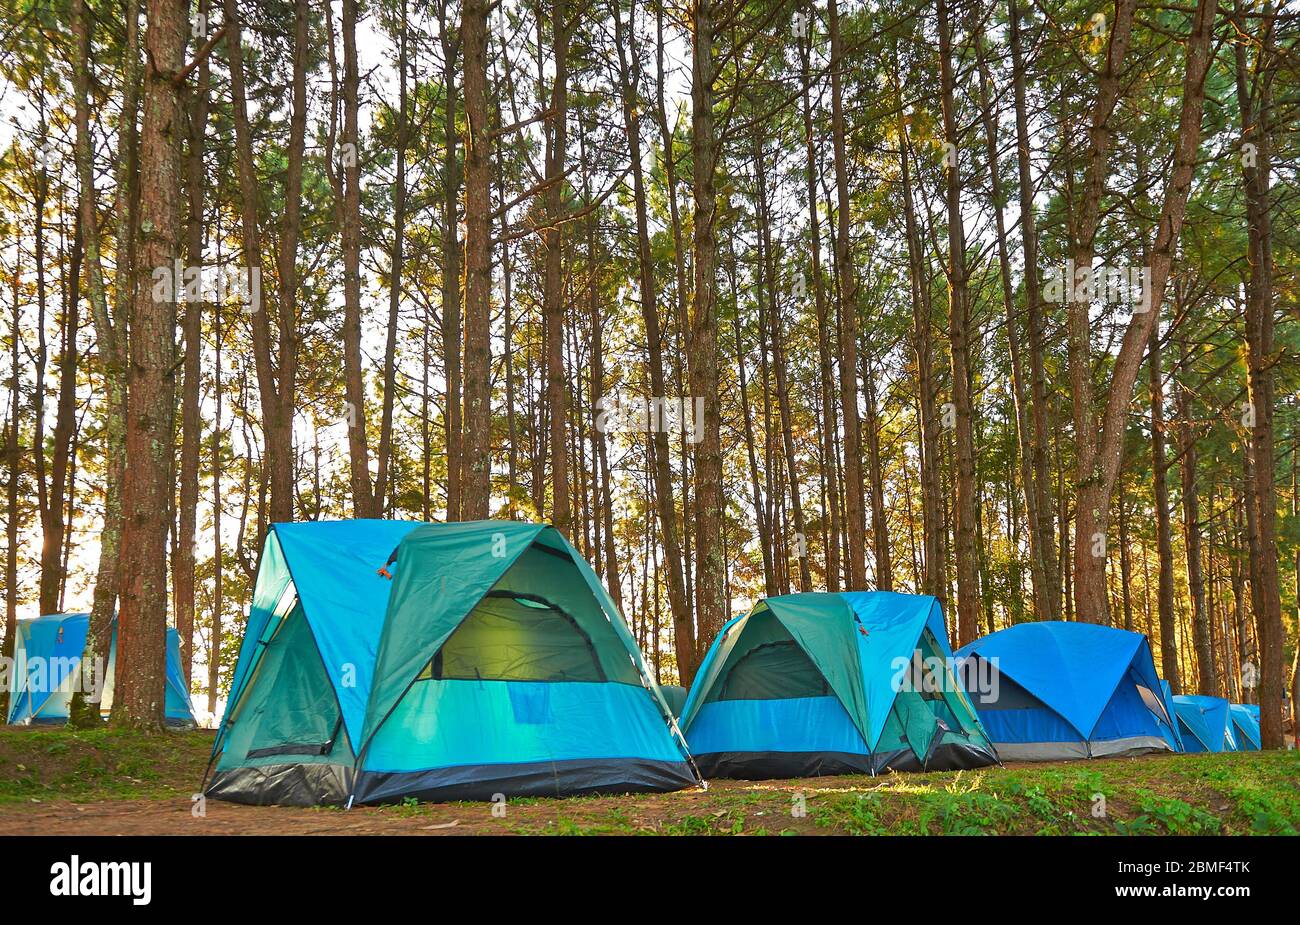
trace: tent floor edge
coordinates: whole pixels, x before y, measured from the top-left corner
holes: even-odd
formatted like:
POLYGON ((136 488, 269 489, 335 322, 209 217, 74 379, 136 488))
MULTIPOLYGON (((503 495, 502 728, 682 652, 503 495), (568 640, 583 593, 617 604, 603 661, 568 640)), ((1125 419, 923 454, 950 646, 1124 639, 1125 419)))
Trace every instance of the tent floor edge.
POLYGON ((836 752, 720 752, 694 755, 704 776, 744 780, 762 780, 868 774, 873 775, 888 771, 940 771, 973 769, 997 764, 996 755, 979 747, 958 743, 944 743, 931 750, 928 763, 924 763, 909 749, 867 754, 836 752))
POLYGON ((907 772, 971 770, 999 764, 996 754, 975 745, 951 742, 934 746, 924 761, 909 749, 879 756, 878 770, 887 770, 907 772))
POLYGON ((754 751, 750 752, 718 752, 693 755, 704 778, 723 778, 745 780, 759 780, 867 774, 879 769, 879 758, 866 754, 821 751, 813 752, 754 751))
POLYGON ((353 770, 350 766, 320 763, 232 767, 216 771, 204 791, 206 797, 245 805, 327 806, 344 805, 352 788, 353 770))
POLYGON ((1002 761, 1027 762, 1043 762, 1091 760, 1110 758, 1135 757, 1163 752, 1171 754, 1179 753, 1163 739, 1151 736, 1139 736, 1113 740, 1101 740, 1086 744, 1081 741, 1041 742, 992 742, 1002 761))
POLYGON ((363 771, 358 773, 354 790, 356 804, 374 805, 399 802, 410 797, 426 802, 485 801, 530 797, 557 797, 678 791, 699 785, 686 762, 630 758, 613 759, 577 759, 563 761, 459 766, 408 772, 363 771))

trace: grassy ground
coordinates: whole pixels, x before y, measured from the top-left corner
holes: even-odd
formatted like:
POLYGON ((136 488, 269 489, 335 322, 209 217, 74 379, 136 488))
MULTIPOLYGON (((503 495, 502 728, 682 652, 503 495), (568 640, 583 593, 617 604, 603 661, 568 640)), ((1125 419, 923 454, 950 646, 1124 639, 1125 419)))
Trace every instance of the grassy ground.
POLYGON ((394 833, 447 834, 1300 834, 1300 752, 1165 756, 1016 766, 969 771, 756 782, 714 781, 706 792, 695 789, 673 794, 514 800, 495 816, 489 803, 408 804, 351 810, 239 806, 212 801, 202 806, 193 800, 207 760, 212 733, 192 732, 153 737, 102 730, 0 728, 0 833, 345 834, 394 833))

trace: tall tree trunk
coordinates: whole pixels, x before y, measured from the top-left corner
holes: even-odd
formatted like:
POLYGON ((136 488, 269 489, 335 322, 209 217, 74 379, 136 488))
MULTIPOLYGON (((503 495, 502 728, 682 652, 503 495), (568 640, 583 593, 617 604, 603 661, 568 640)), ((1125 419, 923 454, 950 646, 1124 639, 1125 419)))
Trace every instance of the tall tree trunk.
POLYGON ((1120 548, 1119 552, 1121 575, 1121 594, 1124 629, 1130 632, 1134 630, 1132 600, 1131 596, 1132 576, 1130 539, 1128 527, 1128 509, 1122 498, 1119 510, 1119 532, 1120 548))
MULTIPOLYGON (((19 498, 22 453, 19 444, 21 436, 21 406, 19 382, 21 329, 20 264, 16 261, 13 277, 10 330, 11 347, 10 364, 13 378, 6 424, 5 444, 7 477, 6 490, 5 618, 3 643, 0 654, 11 665, 16 646, 18 593, 18 572, 19 498)), ((0 717, 8 718, 12 684, 0 685, 0 717)))
MULTIPOLYGON (((1077 612, 1082 621, 1104 624, 1108 622, 1107 603, 1105 592, 1105 531, 1082 532, 1087 525, 1101 526, 1106 513, 1095 502, 1107 502, 1110 497, 1096 498, 1101 474, 1096 467, 1097 447, 1091 353, 1090 287, 1084 287, 1081 298, 1075 291, 1076 278, 1068 278, 1068 314, 1069 382, 1072 401, 1078 491, 1075 530, 1074 582, 1077 612)), ((1082 200, 1070 210, 1072 253, 1074 272, 1091 272, 1111 145, 1115 131, 1110 122, 1122 91, 1121 80, 1124 60, 1131 37, 1135 0, 1117 0, 1115 21, 1111 28, 1105 65, 1099 77, 1097 94, 1091 119, 1087 167, 1082 200)))
POLYGON ((1166 442, 1161 341, 1159 327, 1156 323, 1149 338, 1149 358, 1152 452, 1153 498, 1158 565, 1157 608, 1160 637, 1162 675, 1176 695, 1182 693, 1178 656, 1175 613, 1172 538, 1165 446, 1166 442))
POLYGON ((884 498, 884 463, 880 438, 880 414, 873 359, 869 352, 864 348, 861 352, 861 374, 864 386, 866 445, 868 465, 868 483, 870 499, 872 535, 876 590, 889 591, 893 589, 893 571, 887 515, 884 498))
MULTIPOLYGON (((638 72, 629 66, 627 49, 631 50, 631 60, 638 60, 634 3, 630 8, 628 29, 625 34, 616 1, 612 6, 619 63, 619 74, 624 126, 628 140, 636 221, 641 314, 645 328, 652 397, 666 399, 667 391, 654 260, 651 247, 639 121, 640 105, 635 81, 638 72)), ((657 568, 658 574, 665 572, 679 676, 683 685, 689 685, 694 679, 696 643, 693 624, 687 606, 667 433, 664 428, 655 428, 650 437, 651 466, 654 488, 654 499, 664 560, 657 568)))
MULTIPOLYGON (((599 533, 603 536, 603 570, 606 587, 618 608, 623 609, 622 586, 616 548, 611 484, 612 480, 605 433, 594 426, 591 431, 597 474, 601 516, 599 533)), ((588 295, 588 313, 591 326, 591 377, 590 394, 593 413, 604 394, 605 380, 603 329, 605 320, 601 312, 601 295, 599 289, 599 275, 597 271, 595 212, 588 215, 587 229, 588 295)), ((587 151, 583 144, 584 187, 588 184, 587 151)), ((586 196, 590 201, 590 189, 585 189, 586 196)))
POLYGON ((457 122, 458 100, 455 63, 461 42, 447 22, 448 2, 443 0, 438 10, 443 61, 442 83, 444 88, 443 133, 445 145, 442 172, 442 301, 440 317, 446 389, 444 418, 447 471, 447 520, 455 521, 461 518, 461 480, 464 467, 462 448, 463 440, 462 409, 462 294, 461 285, 462 263, 459 229, 459 204, 461 192, 461 162, 457 152, 458 132, 457 122))
POLYGON ((812 585, 807 552, 807 535, 793 434, 793 419, 785 340, 780 305, 777 260, 771 236, 771 222, 762 134, 756 131, 754 155, 757 173, 758 193, 757 213, 765 258, 763 270, 768 278, 767 292, 772 344, 772 360, 780 425, 780 434, 796 534, 795 551, 798 559, 800 591, 812 591, 812 585))
POLYGON ((564 367, 564 343, 566 332, 564 304, 563 253, 564 241, 562 221, 567 132, 568 66, 568 28, 565 0, 556 0, 552 5, 553 60, 554 70, 546 129, 545 181, 549 184, 544 194, 545 228, 541 235, 545 259, 542 306, 545 334, 545 370, 550 429, 552 499, 551 525, 568 537, 572 531, 569 466, 566 441, 568 427, 567 400, 568 387, 564 367))
MULTIPOLYGON (((1038 511, 1039 498, 1033 465, 1033 437, 1031 433, 1010 260, 1003 210, 1006 202, 1000 173, 997 120, 990 91, 990 81, 983 42, 977 39, 980 104, 985 137, 997 242, 997 252, 1011 374, 1011 396, 1013 400, 1019 481, 1025 506, 1034 610, 1038 620, 1050 619, 1051 608, 1044 564, 1045 557, 1038 511)), ((1026 281, 1027 298, 1035 298, 1031 288, 1032 284, 1026 281)), ((1027 206, 1032 211, 1032 189, 1027 206)), ((1023 74, 1017 74, 1016 79, 1023 82, 1023 74)), ((1013 29, 1016 12, 1012 9, 1013 29)), ((1023 198, 1020 206, 1027 207, 1023 198)))
POLYGON ((102 264, 100 231, 94 181, 93 146, 90 124, 91 15, 86 1, 76 0, 73 9, 73 23, 78 49, 74 57, 74 78, 76 135, 75 152, 87 274, 87 288, 95 330, 97 368, 105 394, 103 440, 104 496, 98 565, 82 663, 83 682, 73 695, 69 710, 69 723, 80 728, 100 725, 99 700, 84 697, 87 690, 101 689, 120 583, 120 556, 123 525, 122 488, 125 449, 127 378, 126 351, 126 305, 134 275, 135 164, 139 85, 139 3, 131 0, 126 4, 122 105, 118 127, 118 137, 125 140, 125 156, 119 156, 116 173, 117 284, 114 305, 109 305, 102 264))
POLYGON ((459 516, 466 520, 485 519, 489 516, 491 487, 490 312, 492 247, 491 232, 491 137, 488 124, 488 93, 486 64, 488 3, 483 0, 464 0, 460 36, 463 52, 465 113, 468 124, 465 158, 465 202, 464 363, 464 423, 466 438, 462 447, 461 508, 459 516))
POLYGON ((947 543, 943 514, 940 463, 940 420, 936 407, 936 386, 933 366, 932 329, 932 309, 929 266, 916 218, 911 179, 910 146, 906 126, 900 118, 900 159, 905 225, 908 246, 913 320, 913 337, 916 356, 921 447, 920 462, 920 478, 922 489, 922 523, 924 554, 924 575, 922 590, 946 606, 948 585, 946 558, 947 543))
POLYGON ((222 644, 224 593, 224 561, 222 541, 222 502, 221 479, 223 471, 221 450, 223 398, 221 376, 222 321, 220 303, 212 303, 214 352, 213 381, 213 428, 211 440, 213 547, 213 586, 207 673, 207 711, 215 716, 219 689, 222 644))
MULTIPOLYGON (((1261 31, 1260 53, 1266 60, 1255 64, 1255 85, 1252 92, 1244 44, 1236 47, 1237 83, 1244 135, 1255 157, 1242 157, 1247 209, 1249 273, 1247 283, 1246 322, 1250 436, 1248 453, 1252 462, 1256 519, 1249 536, 1251 558, 1257 562, 1258 573, 1251 586, 1260 655, 1259 700, 1261 715, 1261 743, 1264 748, 1283 748, 1282 707, 1286 687, 1284 658, 1285 632, 1282 624, 1277 546, 1274 435, 1274 365, 1278 360, 1274 338, 1270 199, 1271 137, 1271 86, 1275 69, 1272 41, 1274 16, 1270 6, 1261 31)), ((1244 25, 1240 0, 1234 8, 1239 30, 1244 25)))
MULTIPOLYGON (((43 567, 46 561, 45 549, 58 550, 51 542, 54 531, 49 504, 48 472, 46 463, 45 418, 46 378, 49 351, 46 336, 47 309, 46 252, 47 234, 46 222, 49 194, 49 171, 41 159, 33 154, 32 163, 33 174, 32 185, 33 250, 37 312, 34 327, 37 342, 32 364, 34 381, 31 395, 32 443, 31 469, 36 495, 36 505, 43 539, 40 560, 43 567)), ((57 601, 58 567, 51 567, 47 576, 42 568, 38 588, 38 601, 43 613, 53 612, 45 609, 47 602, 57 601)), ((38 96, 40 125, 46 125, 45 99, 43 90, 38 96)))
MULTIPOLYGON (((751 488, 751 502, 755 512, 756 528, 761 553, 765 596, 779 595, 772 559, 771 528, 768 520, 769 506, 764 494, 755 438, 755 428, 748 394, 749 389, 740 315, 738 310, 733 317, 738 385, 751 488)), ((733 301, 738 304, 734 257, 729 263, 729 275, 733 301)))
POLYGON ((819 394, 822 416, 820 432, 822 465, 827 494, 823 508, 823 518, 828 522, 825 544, 826 585, 828 592, 838 592, 842 569, 839 554, 841 527, 839 516, 838 484, 834 476, 835 442, 831 423, 834 419, 834 388, 831 353, 829 316, 821 265, 821 240, 817 188, 818 171, 811 98, 810 54, 809 39, 805 34, 799 43, 802 77, 802 110, 805 149, 806 203, 809 221, 809 243, 815 314, 817 329, 819 394))
POLYGON ((1198 488, 1196 477, 1197 460, 1196 439, 1192 424, 1191 396, 1184 380, 1189 374, 1185 346, 1179 367, 1180 381, 1177 387, 1177 406, 1182 506, 1188 587, 1192 608, 1192 627, 1197 667, 1198 693, 1208 696, 1219 696, 1219 687, 1210 631, 1210 619, 1207 612, 1202 567, 1201 533, 1198 488))
MULTIPOLYGON (((1074 300, 1070 303, 1071 379, 1075 407, 1077 499, 1074 566, 1075 606, 1081 620, 1106 622, 1105 557, 1091 554, 1104 544, 1110 501, 1121 460, 1128 408, 1152 327, 1156 321, 1181 230, 1197 158, 1217 0, 1200 0, 1193 16, 1193 27, 1186 46, 1186 67, 1173 163, 1151 252, 1149 310, 1134 312, 1126 328, 1110 379, 1099 427, 1093 410, 1087 301, 1074 300)), ((1107 64, 1093 117, 1092 145, 1083 215, 1076 231, 1075 268, 1091 268, 1093 242, 1106 170, 1106 155, 1112 131, 1107 125, 1119 93, 1120 70, 1132 23, 1131 0, 1119 0, 1107 64)))
POLYGON ((70 254, 65 253, 66 264, 63 274, 63 304, 59 366, 59 384, 55 426, 51 435, 52 450, 41 559, 39 599, 41 614, 59 612, 66 579, 63 556, 68 533, 65 506, 69 495, 68 476, 72 460, 73 440, 76 423, 76 387, 78 363, 77 338, 79 327, 80 280, 83 246, 81 219, 79 214, 74 219, 74 231, 70 254))
MULTIPOLYGON (((669 217, 673 243, 674 291, 674 316, 668 332, 681 357, 689 341, 688 286, 685 265, 687 251, 677 196, 678 182, 674 141, 676 128, 669 125, 665 102, 665 89, 667 82, 664 59, 664 4, 655 4, 656 114, 660 133, 669 217)), ((680 491, 683 522, 682 539, 683 550, 682 561, 686 608, 688 613, 694 613, 695 588, 692 570, 692 535, 691 530, 693 503, 691 495, 691 448, 682 430, 679 456, 683 475, 680 491)), ((690 638, 695 644, 691 665, 697 666, 710 639, 704 636, 701 622, 695 620, 690 638)), ((673 379, 677 394, 686 400, 683 378, 686 362, 680 361, 673 366, 673 379)))
POLYGON ((858 282, 852 258, 845 119, 843 110, 842 71, 844 67, 844 54, 837 0, 829 0, 830 61, 833 147, 836 176, 837 212, 837 268, 840 280, 840 384, 844 434, 845 530, 848 540, 848 583, 851 590, 865 590, 865 532, 862 460, 863 454, 858 404, 858 282))
POLYGON ((696 610, 698 617, 698 650, 713 640, 727 618, 726 575, 722 531, 725 497, 722 480, 720 387, 716 303, 716 170, 718 151, 713 114, 715 67, 713 48, 713 0, 696 0, 690 19, 692 74, 691 86, 694 223, 693 246, 694 283, 689 332, 689 394, 703 403, 703 421, 695 421, 695 480, 696 610))
POLYGON ((355 516, 361 518, 378 516, 369 469, 370 454, 367 427, 365 383, 361 352, 361 269, 360 264, 361 234, 359 119, 359 70, 356 35, 358 16, 358 0, 342 0, 342 12, 344 124, 342 137, 343 155, 342 247, 344 312, 343 325, 344 380, 349 457, 350 485, 355 516))
MULTIPOLYGON (((262 413, 263 451, 269 487, 268 521, 279 522, 293 520, 294 498, 293 401, 294 353, 292 341, 286 342, 285 331, 292 333, 291 306, 279 303, 280 351, 278 373, 272 354, 272 335, 265 289, 261 292, 263 304, 251 307, 250 322, 255 370, 262 413)), ((226 34, 224 39, 228 56, 240 199, 241 232, 246 273, 260 275, 264 256, 259 216, 260 185, 253 150, 252 128, 249 120, 243 59, 242 32, 237 0, 224 0, 226 34)), ((295 93, 294 135, 300 118, 305 120, 305 101, 295 93)), ((290 144, 290 175, 296 158, 300 158, 300 147, 290 144)), ((285 287, 285 261, 280 261, 280 288, 285 287)), ((285 213, 286 223, 290 212, 290 203, 286 201, 285 213)), ((286 197, 293 198, 291 187, 286 197)))
MULTIPOLYGON (((181 436, 177 541, 174 553, 173 576, 177 631, 180 638, 181 669, 187 683, 191 680, 195 610, 195 551, 202 421, 200 411, 203 301, 187 299, 182 324, 184 354, 181 405, 181 436)), ((207 127, 210 66, 206 54, 198 65, 195 89, 186 94, 187 127, 185 165, 187 209, 184 242, 188 267, 203 267, 204 233, 205 136, 207 127)), ((206 0, 200 0, 199 14, 206 17, 206 0)))
POLYGON ((979 635, 978 565, 976 540, 978 511, 975 493, 975 471, 972 415, 970 327, 964 229, 961 208, 961 186, 959 174, 959 140, 955 107, 955 80, 952 62, 952 29, 946 0, 939 0, 937 7, 944 135, 947 148, 947 174, 949 323, 956 460, 955 545, 957 580, 957 636, 959 646, 974 641, 979 635))
POLYGON ((184 133, 179 86, 173 77, 182 65, 189 6, 181 0, 149 0, 147 7, 146 58, 143 117, 140 153, 141 215, 134 297, 130 316, 128 405, 125 477, 123 497, 122 577, 113 719, 116 725, 147 730, 161 730, 164 722, 167 606, 167 546, 174 439, 176 294, 178 279, 161 299, 150 280, 156 282, 155 267, 172 273, 181 252, 180 202, 182 175, 181 144, 184 133))
POLYGON ((390 251, 389 306, 383 374, 383 398, 380 435, 377 453, 377 473, 374 492, 376 515, 382 515, 390 486, 394 409, 396 397, 396 352, 401 301, 407 198, 406 158, 409 139, 408 114, 408 10, 407 3, 403 0, 400 9, 398 44, 399 98, 395 158, 393 241, 390 251))
POLYGON ((1060 579, 1055 554, 1054 516, 1049 468, 1049 430, 1047 424, 1048 408, 1044 354, 1045 350, 1043 308, 1041 297, 1038 261, 1039 257, 1031 163, 1031 144, 1028 126, 1025 71, 1026 67, 1021 48, 1020 15, 1015 0, 1008 0, 1013 71, 1021 232, 1024 261, 1024 278, 1027 342, 1029 353, 1029 398, 1032 432, 1030 467, 1032 487, 1036 494, 1036 512, 1039 534, 1037 545, 1044 586, 1042 619, 1055 619, 1059 614, 1061 599, 1060 579))

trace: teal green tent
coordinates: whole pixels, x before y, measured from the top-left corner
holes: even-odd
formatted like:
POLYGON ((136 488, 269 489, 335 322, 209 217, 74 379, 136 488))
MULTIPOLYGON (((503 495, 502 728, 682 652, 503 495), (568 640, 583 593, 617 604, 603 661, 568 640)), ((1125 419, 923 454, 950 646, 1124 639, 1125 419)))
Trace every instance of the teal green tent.
POLYGON ((711 647, 690 691, 680 722, 694 756, 704 775, 752 779, 903 770, 971 768, 996 763, 996 756, 956 675, 940 605, 936 598, 887 592, 795 593, 761 600, 749 613, 728 623, 711 647))
POLYGON ((677 685, 660 685, 661 693, 674 716, 680 716, 688 695, 688 691, 684 687, 677 685))
POLYGON ((266 541, 245 636, 213 754, 214 770, 205 792, 214 797, 249 803, 313 804, 398 801, 407 798, 443 800, 681 789, 695 781, 684 742, 621 617, 594 573, 558 531, 545 525, 494 521, 428 525, 365 520, 275 525, 266 541))

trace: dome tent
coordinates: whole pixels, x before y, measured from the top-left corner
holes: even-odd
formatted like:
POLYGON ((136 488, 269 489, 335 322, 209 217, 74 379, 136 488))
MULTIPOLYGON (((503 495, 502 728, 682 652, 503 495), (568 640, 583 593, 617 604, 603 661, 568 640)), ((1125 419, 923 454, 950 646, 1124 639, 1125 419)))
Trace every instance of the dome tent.
MULTIPOLYGON (((54 724, 67 722, 78 662, 82 657, 89 628, 89 614, 77 613, 49 615, 18 621, 14 652, 15 668, 7 722, 11 724, 54 724)), ((169 727, 191 727, 195 725, 191 701, 180 663, 179 636, 174 628, 166 627, 165 695, 164 716, 169 727)), ((117 622, 114 617, 100 706, 101 715, 106 719, 111 711, 116 666, 117 622)))
POLYGON ((393 802, 409 797, 440 800, 679 789, 694 783, 685 747, 622 619, 592 571, 557 531, 545 525, 503 521, 433 524, 359 520, 275 525, 266 541, 252 607, 223 722, 214 745, 208 796, 242 802, 298 805, 393 802))
POLYGON ((1139 754, 1152 751, 1179 751, 1178 741, 1146 638, 1142 634, 1104 626, 1074 622, 1044 621, 1018 624, 986 636, 957 651, 968 692, 1000 757, 1004 760, 1055 760, 1139 754))
POLYGON ((1237 751, 1238 747, 1234 734, 1229 701, 1223 698, 1198 695, 1176 695, 1173 699, 1185 752, 1191 753, 1237 751))
POLYGON ((940 605, 935 598, 886 592, 802 593, 767 598, 725 626, 702 664, 682 713, 682 727, 703 774, 751 779, 905 770, 970 768, 994 764, 997 758, 951 668, 951 655, 940 605))

